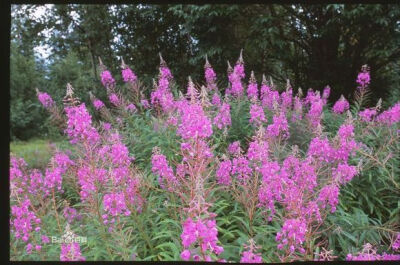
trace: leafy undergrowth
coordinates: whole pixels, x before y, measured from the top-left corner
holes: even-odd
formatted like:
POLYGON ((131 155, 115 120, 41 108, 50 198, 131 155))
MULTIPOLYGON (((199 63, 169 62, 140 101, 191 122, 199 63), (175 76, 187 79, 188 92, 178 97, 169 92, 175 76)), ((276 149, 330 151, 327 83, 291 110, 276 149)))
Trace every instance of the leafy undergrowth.
POLYGON ((252 71, 245 95, 244 64, 241 55, 234 68, 228 67, 229 85, 223 91, 210 64, 206 61, 204 86, 198 87, 189 79, 186 95, 180 93, 165 62, 161 57, 160 74, 148 101, 144 94, 145 88, 130 68, 122 62, 124 87, 117 90, 116 82, 104 65, 100 65, 102 83, 106 89, 109 101, 105 103, 94 96, 90 95, 96 115, 91 115, 87 107, 76 98, 71 85, 67 84, 67 94, 61 108, 48 94, 38 91, 38 98, 69 141, 51 144, 44 140, 37 140, 30 143, 12 143, 10 175, 11 227, 10 255, 12 260, 123 260, 162 261, 171 260, 256 262, 285 262, 311 260, 399 260, 400 230, 400 143, 399 138, 400 102, 386 110, 381 110, 381 101, 373 108, 365 108, 370 80, 369 69, 364 65, 357 78, 358 89, 352 106, 343 96, 333 105, 328 104, 330 88, 326 87, 322 92, 309 90, 305 96, 300 89, 295 95, 289 81, 284 90, 263 78, 260 88, 252 71))

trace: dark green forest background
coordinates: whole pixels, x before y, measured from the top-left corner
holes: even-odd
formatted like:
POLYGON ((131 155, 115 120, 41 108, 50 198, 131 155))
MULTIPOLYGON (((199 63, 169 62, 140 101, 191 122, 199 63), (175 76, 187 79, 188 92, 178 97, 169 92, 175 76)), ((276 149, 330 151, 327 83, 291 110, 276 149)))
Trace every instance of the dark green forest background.
POLYGON ((120 60, 121 56, 147 86, 146 95, 150 95, 151 79, 157 77, 160 51, 170 67, 178 84, 184 89, 189 75, 198 83, 203 83, 204 56, 207 55, 221 82, 221 90, 226 84, 227 59, 234 64, 242 47, 244 51, 245 66, 247 77, 253 69, 259 82, 263 73, 267 76, 271 76, 276 83, 284 84, 288 77, 295 88, 322 90, 327 84, 332 87, 331 102, 337 100, 342 94, 351 100, 356 86, 355 80, 361 65, 368 64, 371 68, 371 91, 374 99, 383 98, 385 107, 400 99, 400 5, 345 5, 341 4, 319 5, 290 5, 48 5, 41 16, 35 16, 37 5, 13 5, 11 26, 10 77, 11 93, 10 112, 11 136, 14 141, 40 137, 57 137, 57 130, 51 126, 46 113, 40 106, 36 98, 35 88, 50 93, 57 102, 64 96, 66 83, 71 82, 79 98, 88 103, 90 90, 100 98, 105 98, 105 92, 99 81, 98 55, 116 78, 120 79, 120 60), (51 48, 47 59, 38 56, 34 49, 44 46, 51 48))

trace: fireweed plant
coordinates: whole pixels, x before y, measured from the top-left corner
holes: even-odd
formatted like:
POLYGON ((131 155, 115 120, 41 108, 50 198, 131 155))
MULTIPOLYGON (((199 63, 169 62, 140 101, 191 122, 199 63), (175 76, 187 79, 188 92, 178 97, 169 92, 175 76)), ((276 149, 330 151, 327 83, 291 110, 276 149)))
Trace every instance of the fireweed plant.
POLYGON ((22 158, 11 156, 10 169, 11 234, 10 253, 13 260, 52 260, 71 261, 94 260, 180 260, 258 263, 263 262, 285 262, 307 260, 399 260, 400 238, 398 217, 400 210, 391 211, 389 220, 371 219, 361 229, 365 232, 357 239, 338 225, 346 215, 346 201, 341 201, 357 183, 371 177, 372 170, 378 170, 398 201, 400 181, 398 177, 400 101, 387 110, 381 111, 381 100, 374 108, 364 108, 371 80, 368 66, 363 66, 356 80, 357 88, 353 107, 343 95, 332 107, 328 103, 331 87, 325 87, 322 93, 309 89, 304 95, 301 89, 295 90, 288 80, 283 92, 263 75, 259 84, 252 70, 247 80, 242 52, 233 68, 228 61, 228 85, 223 90, 207 57, 204 67, 204 85, 196 85, 189 76, 186 91, 178 94, 171 71, 160 53, 159 75, 153 82, 153 88, 148 99, 144 94, 145 88, 133 70, 122 60, 121 73, 125 89, 120 89, 112 74, 99 58, 101 82, 107 93, 107 100, 101 100, 90 92, 90 103, 84 103, 75 97, 72 85, 67 83, 67 92, 62 105, 57 104, 47 93, 37 90, 38 99, 71 143, 71 150, 55 150, 44 172, 29 167, 22 158), (86 104, 91 104, 101 120, 94 120, 86 104), (351 239, 343 241, 343 233, 351 239))

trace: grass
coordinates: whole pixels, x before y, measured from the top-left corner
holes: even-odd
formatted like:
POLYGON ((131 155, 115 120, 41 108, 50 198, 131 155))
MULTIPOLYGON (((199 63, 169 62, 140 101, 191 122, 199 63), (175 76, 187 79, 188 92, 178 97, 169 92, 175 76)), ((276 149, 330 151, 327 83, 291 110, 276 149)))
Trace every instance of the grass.
POLYGON ((28 141, 14 141, 10 143, 10 153, 14 156, 23 158, 27 163, 30 168, 35 168, 43 170, 47 165, 55 149, 54 148, 64 150, 70 147, 70 144, 66 141, 53 141, 45 139, 33 139, 28 141))

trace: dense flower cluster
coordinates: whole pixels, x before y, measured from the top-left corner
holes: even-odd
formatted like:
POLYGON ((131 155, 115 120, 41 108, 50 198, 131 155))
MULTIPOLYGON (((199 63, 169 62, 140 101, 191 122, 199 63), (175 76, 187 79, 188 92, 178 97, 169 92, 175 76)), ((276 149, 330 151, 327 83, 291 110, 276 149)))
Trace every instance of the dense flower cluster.
POLYGON ((28 199, 26 199, 21 202, 19 206, 15 205, 11 206, 11 215, 12 217, 10 221, 11 230, 14 234, 16 238, 21 238, 24 242, 28 242, 28 240, 32 237, 34 232, 40 231, 41 227, 40 228, 41 221, 30 208, 31 206, 31 201, 28 199))
MULTIPOLYGON (((181 122, 179 125, 177 132, 183 139, 198 138, 196 137, 203 138, 209 138, 212 134, 212 127, 210 119, 206 115, 201 105, 196 103, 197 104, 190 104, 185 101, 179 108, 179 111, 181 115, 181 122)), ((225 125, 227 122, 227 118, 225 118, 224 121, 225 125)))
POLYGON ((147 99, 142 99, 140 102, 143 107, 143 108, 147 109, 150 108, 150 104, 147 99))
POLYGON ((387 125, 390 126, 396 123, 400 122, 400 101, 393 106, 387 110, 378 115, 377 120, 379 122, 387 125))
MULTIPOLYGON (((400 101, 386 111, 380 112, 380 102, 376 107, 360 111, 356 120, 351 116, 349 102, 342 96, 330 110, 326 109, 331 89, 327 85, 322 93, 309 89, 305 98, 300 88, 295 95, 289 81, 281 94, 271 79, 268 83, 264 75, 260 89, 252 71, 247 87, 247 98, 242 81, 245 77, 243 58, 241 54, 234 68, 228 67, 229 84, 224 95, 216 86, 216 74, 207 59, 204 69, 205 85, 198 89, 189 76, 187 93, 175 98, 171 90, 173 79, 172 73, 161 56, 158 80, 154 82, 149 102, 134 83, 138 79, 134 72, 123 63, 122 78, 136 92, 129 97, 123 96, 110 72, 101 64, 101 81, 107 89, 108 101, 117 108, 107 109, 102 101, 91 95, 92 104, 104 120, 95 125, 84 103, 65 100, 66 134, 74 145, 73 156, 55 150, 48 167, 42 171, 28 170, 24 159, 11 158, 10 172, 11 210, 10 227, 14 240, 19 240, 27 254, 43 254, 42 245, 47 250, 50 239, 44 234, 61 232, 62 225, 80 227, 84 210, 85 221, 95 217, 97 223, 108 231, 110 240, 121 239, 121 234, 126 234, 126 240, 118 240, 118 250, 106 247, 109 255, 120 255, 128 259, 139 253, 162 248, 154 245, 164 234, 151 239, 146 232, 153 223, 143 224, 143 220, 163 210, 182 221, 180 259, 188 261, 216 261, 224 249, 218 242, 217 220, 222 220, 220 229, 228 229, 231 220, 216 216, 227 212, 222 208, 213 213, 208 210, 226 201, 213 198, 222 192, 242 205, 244 230, 239 232, 241 238, 233 238, 228 242, 239 242, 247 236, 250 244, 235 258, 246 263, 261 263, 263 254, 253 238, 261 238, 254 226, 262 220, 282 226, 275 236, 275 257, 283 262, 308 259, 313 252, 314 243, 322 244, 324 251, 317 254, 320 260, 326 259, 325 240, 319 238, 327 216, 337 210, 342 187, 358 175, 363 167, 362 160, 357 166, 353 165, 369 146, 358 141, 375 125, 387 130, 398 130, 397 126, 400 121, 400 101), (129 129, 131 118, 140 126, 142 121, 151 121, 157 133, 168 135, 172 132, 178 136, 176 145, 168 143, 166 151, 154 146, 151 158, 151 170, 162 190, 156 188, 152 177, 142 179, 142 175, 133 164, 135 160, 125 142, 136 142, 139 138, 129 129), (340 114, 347 113, 347 118, 340 126, 335 136, 326 130, 322 113, 326 112, 340 114), (143 194, 155 193, 165 196, 164 207, 146 207, 143 194), (232 125, 231 109, 252 125, 250 129, 240 121, 239 128, 226 129, 232 125), (135 231, 139 240, 144 239, 143 251, 137 248, 134 255, 129 249, 132 242, 131 231, 135 231), (48 229, 41 222, 49 209, 53 215, 58 229, 48 229), (71 204, 71 189, 80 196, 77 204, 71 204), (298 133, 309 141, 308 149, 297 137, 298 133), (213 125, 224 132, 213 135, 213 125), (124 122, 123 117, 129 117, 129 122, 124 122), (67 192, 61 196, 63 186, 67 192), (255 131, 253 135, 243 134, 255 131), (139 115, 144 111, 143 120, 139 115)), ((399 260, 399 254, 378 254, 369 247, 360 253, 347 255, 347 260, 399 260)), ((61 244, 60 261, 85 261, 78 243, 61 244)), ((59 114, 54 102, 48 94, 38 92, 39 101, 54 115, 59 114)), ((370 84, 369 69, 365 66, 358 76, 359 92, 370 84)), ((400 248, 400 234, 396 234, 391 246, 395 252, 400 248)), ((144 152, 136 155, 139 162, 150 158, 144 152)), ((340 121, 345 115, 327 115, 329 119, 340 121)), ((237 232, 224 234, 222 241, 235 236, 237 232)), ((71 98, 71 90, 66 94, 71 98)))
POLYGON ((394 242, 393 243, 392 247, 395 251, 396 250, 400 249, 400 233, 398 233, 394 242))
POLYGON ((121 102, 117 94, 116 93, 112 93, 109 95, 109 99, 111 103, 115 106, 119 106, 121 103, 121 102))
POLYGON ((366 109, 364 110, 359 112, 359 115, 362 121, 367 122, 371 122, 373 118, 377 113, 378 112, 374 109, 366 109))
POLYGON ((115 85, 115 81, 111 74, 111 72, 107 70, 106 70, 101 73, 101 81, 104 87, 109 88, 109 87, 113 87, 115 85))
POLYGON ((340 114, 344 112, 349 109, 349 104, 347 100, 342 95, 340 99, 337 101, 333 107, 333 111, 337 114, 340 114))
POLYGON ((224 185, 230 185, 231 181, 230 173, 232 169, 232 164, 230 160, 225 160, 227 161, 222 161, 219 166, 216 173, 217 181, 219 184, 224 185))
POLYGON ((128 67, 122 70, 122 75, 124 82, 130 82, 132 83, 136 81, 137 79, 137 77, 133 71, 128 67))
POLYGON ((273 110, 274 109, 274 105, 279 104, 280 100, 280 96, 279 92, 273 89, 269 86, 267 85, 265 81, 264 81, 260 89, 262 106, 265 107, 269 110, 273 110))
POLYGON ((280 242, 278 245, 278 249, 282 249, 285 245, 289 246, 290 253, 295 251, 298 250, 302 253, 306 252, 302 246, 301 246, 305 240, 305 235, 307 231, 306 223, 299 219, 287 219, 284 223, 281 231, 277 233, 276 240, 280 242))
POLYGON ((250 251, 244 251, 240 260, 241 263, 263 263, 262 258, 260 254, 254 253, 250 251))
POLYGON ((162 107, 163 111, 167 112, 171 111, 174 107, 174 99, 172 94, 169 88, 170 80, 172 79, 172 75, 168 67, 164 66, 160 66, 160 73, 158 83, 159 84, 155 85, 155 89, 151 94, 151 104, 154 105, 159 105, 162 107))
POLYGON ((400 262, 400 255, 396 254, 389 254, 385 253, 381 254, 377 254, 376 249, 373 248, 371 244, 367 243, 363 247, 362 251, 356 254, 357 255, 348 254, 346 258, 347 261, 378 261, 382 260, 391 261, 399 260, 400 262))
POLYGON ((207 87, 211 90, 216 90, 217 88, 215 83, 217 78, 216 79, 216 74, 212 67, 208 61, 207 56, 206 59, 206 63, 204 67, 205 71, 204 74, 207 85, 207 87))
POLYGON ((226 127, 231 125, 230 104, 225 103, 224 102, 220 108, 218 113, 214 119, 213 123, 217 126, 218 129, 222 129, 226 127))
POLYGON ((92 125, 92 121, 91 116, 87 110, 84 103, 83 103, 78 106, 66 107, 65 109, 66 115, 68 119, 67 124, 67 128, 65 131, 70 138, 73 145, 79 141, 86 141, 92 144, 98 142, 100 137, 97 131, 92 125))
POLYGON ((251 76, 248 86, 247 91, 247 95, 250 100, 253 99, 258 99, 258 90, 257 83, 254 76, 254 71, 253 73, 252 71, 251 76))
POLYGON ((249 241, 249 245, 244 244, 245 249, 249 249, 247 251, 243 251, 241 256, 240 263, 262 263, 263 261, 261 255, 255 251, 261 247, 256 246, 254 239, 251 238, 249 241))
MULTIPOLYGON (((216 220, 204 220, 200 219, 196 221, 192 220, 192 218, 188 218, 183 225, 183 231, 181 235, 182 243, 184 249, 181 254, 181 258, 184 260, 190 260, 191 258, 195 261, 201 260, 203 255, 208 252, 218 255, 224 251, 223 247, 217 245, 218 238, 217 237, 218 232, 216 226, 216 220), (196 253, 196 251, 192 250, 191 247, 196 241, 199 244, 201 253, 196 253)), ((208 253, 205 258, 206 261, 211 261, 211 258, 208 253)))
POLYGON ((267 134, 271 137, 277 137, 281 134, 283 138, 288 138, 289 136, 289 129, 287 120, 285 115, 282 111, 278 117, 278 115, 274 115, 273 118, 273 123, 267 126, 267 134))
POLYGON ((125 198, 124 194, 120 192, 121 193, 116 193, 106 194, 103 199, 104 210, 107 213, 102 216, 105 224, 111 223, 112 224, 115 222, 115 218, 121 215, 129 216, 131 213, 127 206, 125 202, 125 198))
POLYGON ((96 98, 93 102, 93 104, 96 110, 100 110, 101 108, 105 106, 103 102, 101 100, 97 99, 96 98))
POLYGON ((62 244, 61 247, 60 257, 60 261, 84 261, 86 260, 84 256, 83 257, 80 249, 80 245, 77 243, 71 243, 69 244, 62 244))
POLYGON ((64 217, 66 218, 66 219, 68 223, 72 223, 74 220, 79 219, 81 218, 80 214, 79 216, 76 209, 75 208, 67 207, 63 210, 64 217))
POLYGON ((41 103, 45 108, 49 108, 53 106, 55 104, 52 98, 51 97, 51 96, 44 92, 38 92, 38 98, 41 103))
POLYGON ((230 94, 235 97, 239 97, 244 94, 243 93, 243 89, 244 91, 243 85, 241 81, 245 76, 244 69, 244 65, 241 56, 240 57, 234 68, 232 72, 228 74, 228 78, 230 82, 231 87, 227 91, 228 94, 230 94))
POLYGON ((213 93, 215 94, 213 95, 211 103, 214 105, 218 106, 221 105, 221 99, 217 93, 213 93))
POLYGON ((290 88, 280 94, 281 102, 281 108, 284 110, 290 109, 292 108, 293 96, 292 97, 293 92, 292 88, 290 88))
POLYGON ((131 112, 135 112, 137 109, 135 105, 131 103, 126 107, 126 111, 127 110, 131 112))
POLYGON ((367 68, 368 67, 363 67, 362 72, 361 72, 358 74, 356 82, 362 87, 365 87, 369 85, 370 81, 370 73, 367 68))
POLYGON ((176 185, 177 181, 177 180, 171 167, 169 167, 168 163, 165 156, 164 155, 155 153, 152 157, 152 169, 153 173, 159 176, 158 181, 160 185, 162 188, 166 188, 164 183, 167 183, 168 188, 173 188, 170 186, 172 186, 176 185))
POLYGON ((235 155, 236 153, 236 155, 240 153, 241 149, 240 148, 240 142, 238 141, 236 141, 229 144, 228 149, 227 149, 230 154, 235 155))
POLYGON ((252 104, 250 108, 250 122, 255 124, 257 126, 261 124, 266 121, 265 115, 264 111, 262 107, 256 104, 252 104))
POLYGON ((305 100, 305 102, 310 104, 310 107, 308 112, 306 116, 309 120, 312 126, 315 128, 319 126, 322 116, 323 106, 325 105, 323 100, 321 98, 319 93, 314 93, 313 91, 309 90, 307 96, 305 100))

